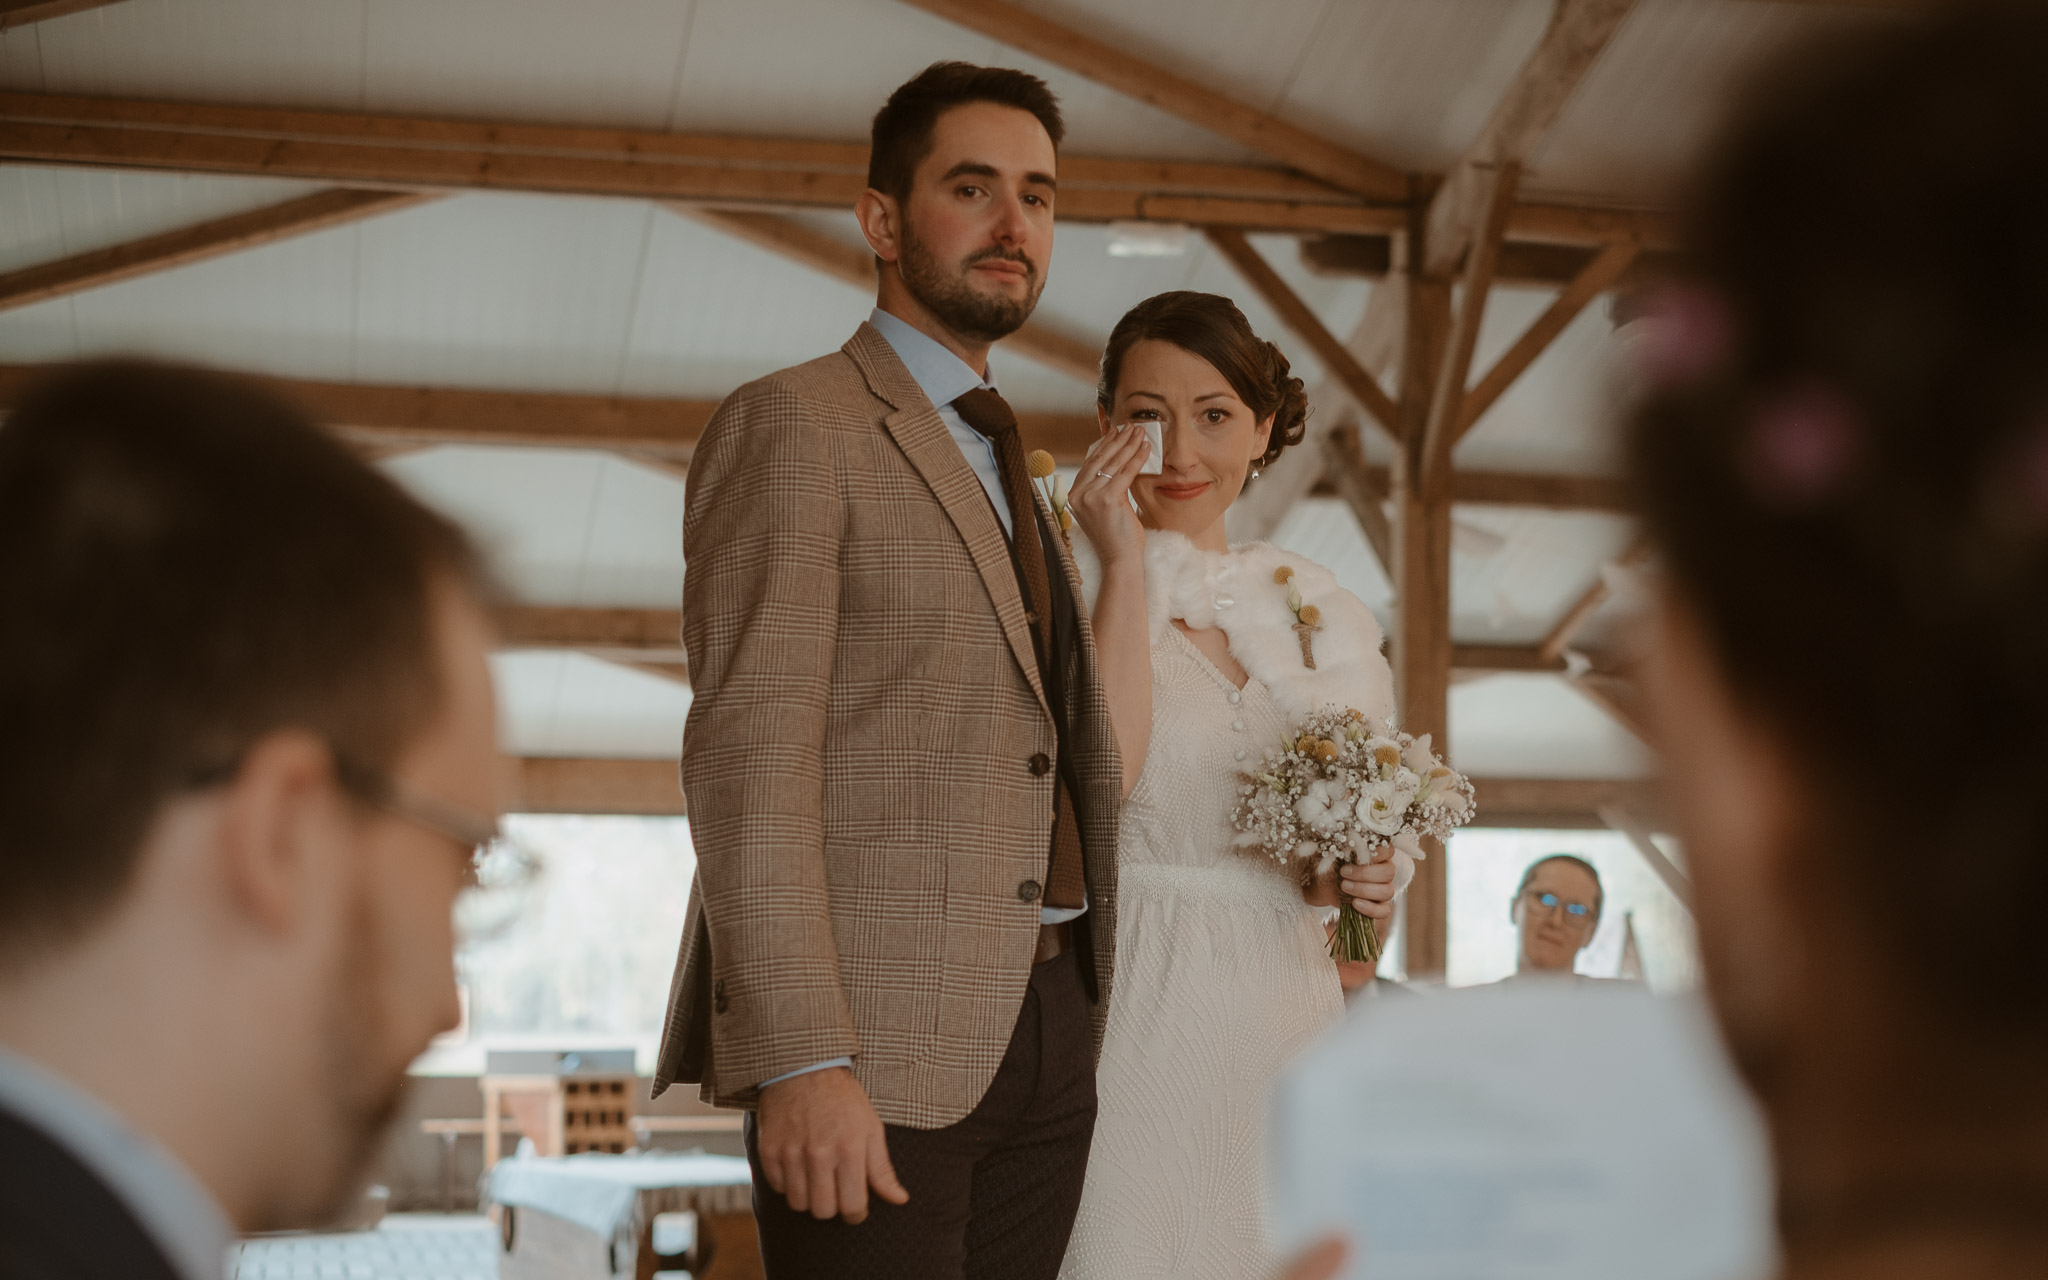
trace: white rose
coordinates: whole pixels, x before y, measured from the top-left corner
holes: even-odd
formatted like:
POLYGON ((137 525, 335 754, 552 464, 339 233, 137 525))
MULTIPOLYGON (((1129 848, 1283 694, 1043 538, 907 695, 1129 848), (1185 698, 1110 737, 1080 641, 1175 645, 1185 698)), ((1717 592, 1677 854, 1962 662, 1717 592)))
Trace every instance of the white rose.
POLYGON ((1391 836, 1403 827, 1407 808, 1412 796, 1389 782, 1375 782, 1367 786, 1357 803, 1355 811, 1358 820, 1370 830, 1380 835, 1391 836))

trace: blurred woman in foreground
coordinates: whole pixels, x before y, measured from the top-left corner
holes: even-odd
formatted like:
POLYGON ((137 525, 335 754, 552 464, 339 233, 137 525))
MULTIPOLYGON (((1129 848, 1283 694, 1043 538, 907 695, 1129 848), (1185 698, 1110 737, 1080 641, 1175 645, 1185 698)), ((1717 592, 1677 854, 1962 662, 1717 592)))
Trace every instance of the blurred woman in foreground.
POLYGON ((1788 1273, 1799 1276, 2048 1276, 2048 953, 2037 936, 2048 889, 2048 249, 2040 218, 2048 185, 2048 13, 2016 11, 1899 28, 1783 69, 1736 131, 1697 208, 1698 285, 1671 293, 1649 338, 1657 390, 1635 420, 1630 447, 1650 529, 1668 569, 1653 695, 1674 801, 1696 878, 1707 985, 1729 1046, 1770 1121, 1788 1273))
MULTIPOLYGON (((2048 13, 2014 10, 1898 27, 1781 68, 1755 96, 1696 204, 1697 277, 1654 307, 1647 344, 1654 387, 1629 440, 1647 521, 1666 568, 1652 697, 1674 803, 1694 876, 1707 986, 1729 1046, 1770 1121, 1787 1277, 2048 1277, 2048 951, 2038 936, 2048 893, 2048 204, 2048 13)), ((1335 1274, 1333 1251, 1298 1265, 1298 1277, 1335 1274)))

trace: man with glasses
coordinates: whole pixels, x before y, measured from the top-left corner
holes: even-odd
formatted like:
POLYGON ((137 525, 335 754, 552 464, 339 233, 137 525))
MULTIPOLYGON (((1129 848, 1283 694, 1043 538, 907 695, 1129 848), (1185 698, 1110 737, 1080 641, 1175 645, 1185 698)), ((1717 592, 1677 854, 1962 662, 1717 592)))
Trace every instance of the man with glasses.
POLYGON ((472 550, 460 532, 265 392, 227 377, 130 361, 82 366, 27 391, 0 433, 0 839, 0 1251, 8 1274, 137 1280, 218 1280, 231 1234, 317 1224, 356 1197, 411 1060, 457 1017, 453 912, 495 827, 497 778, 486 622, 472 550))
POLYGON ((1534 862, 1527 870, 1511 904, 1511 914, 1519 933, 1517 977, 1571 975, 1579 952, 1592 941, 1599 922, 1604 894, 1597 871, 1586 861, 1570 854, 1554 854, 1534 862))

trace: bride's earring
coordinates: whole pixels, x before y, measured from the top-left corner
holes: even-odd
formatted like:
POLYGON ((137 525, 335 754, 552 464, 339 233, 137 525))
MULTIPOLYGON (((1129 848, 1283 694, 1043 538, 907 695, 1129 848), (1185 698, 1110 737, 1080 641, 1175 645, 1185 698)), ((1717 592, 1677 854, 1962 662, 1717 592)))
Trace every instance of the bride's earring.
POLYGON ((1262 473, 1262 468, 1258 462, 1254 461, 1250 467, 1248 475, 1248 481, 1258 480, 1262 473))

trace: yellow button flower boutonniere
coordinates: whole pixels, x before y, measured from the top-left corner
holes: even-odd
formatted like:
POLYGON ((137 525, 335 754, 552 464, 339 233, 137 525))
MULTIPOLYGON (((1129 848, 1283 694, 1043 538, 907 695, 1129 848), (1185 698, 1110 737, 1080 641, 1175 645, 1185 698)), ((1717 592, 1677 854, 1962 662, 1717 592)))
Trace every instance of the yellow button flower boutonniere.
POLYGON ((1030 452, 1026 459, 1027 470, 1032 480, 1040 485, 1063 538, 1071 545, 1072 516, 1068 506, 1068 485, 1065 479, 1057 475, 1056 461, 1048 451, 1041 449, 1030 452))
POLYGON ((1294 570, 1289 566, 1283 565, 1274 571, 1273 577, 1276 584, 1287 588, 1287 606, 1297 619, 1293 629, 1298 635, 1304 666, 1311 670, 1316 669, 1312 637, 1321 630, 1321 613, 1318 606, 1304 602, 1298 587, 1293 584, 1294 570))

